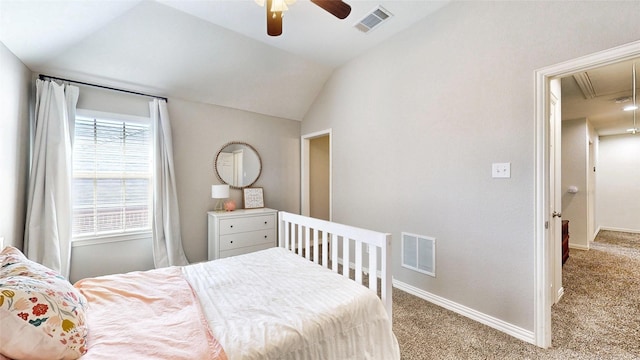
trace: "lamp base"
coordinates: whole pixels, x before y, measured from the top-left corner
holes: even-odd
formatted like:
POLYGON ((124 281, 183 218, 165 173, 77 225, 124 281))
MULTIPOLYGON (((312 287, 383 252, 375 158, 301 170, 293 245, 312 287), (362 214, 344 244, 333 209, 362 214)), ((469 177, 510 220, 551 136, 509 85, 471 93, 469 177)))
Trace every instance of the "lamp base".
POLYGON ((223 199, 218 199, 214 208, 214 211, 219 212, 223 212, 225 211, 224 206, 224 201, 223 199))

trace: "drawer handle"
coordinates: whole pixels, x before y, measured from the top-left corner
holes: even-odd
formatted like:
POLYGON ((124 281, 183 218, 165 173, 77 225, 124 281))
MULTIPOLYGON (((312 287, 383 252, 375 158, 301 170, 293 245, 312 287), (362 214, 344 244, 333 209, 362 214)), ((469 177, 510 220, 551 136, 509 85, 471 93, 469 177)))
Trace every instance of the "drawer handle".
POLYGON ((267 221, 265 221, 264 224, 267 224, 267 221))
POLYGON ((230 243, 233 243, 233 241, 230 241, 230 243))
POLYGON ((269 237, 267 236, 266 234, 264 237, 265 239, 269 237))
POLYGON ((233 228, 233 225, 230 225, 230 228, 233 228))

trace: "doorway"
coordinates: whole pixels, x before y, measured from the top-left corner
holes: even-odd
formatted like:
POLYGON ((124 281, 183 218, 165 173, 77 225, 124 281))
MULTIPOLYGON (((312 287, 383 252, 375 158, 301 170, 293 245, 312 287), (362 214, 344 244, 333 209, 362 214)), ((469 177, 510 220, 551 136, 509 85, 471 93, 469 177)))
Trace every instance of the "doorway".
POLYGON ((551 347, 551 308, 555 297, 553 293, 554 287, 556 256, 555 246, 558 242, 557 231, 550 223, 556 219, 553 215, 556 210, 559 214, 560 209, 554 209, 554 204, 560 190, 552 185, 554 170, 559 165, 552 162, 552 152, 558 152, 551 145, 551 140, 556 136, 548 120, 551 114, 551 81, 566 76, 579 72, 634 58, 640 56, 640 40, 629 44, 541 69, 535 72, 535 124, 536 144, 535 153, 536 157, 535 182, 535 245, 534 278, 535 287, 534 310, 534 336, 536 345, 545 348, 551 347))
POLYGON ((332 217, 332 203, 331 190, 332 184, 331 163, 332 159, 331 138, 331 129, 326 130, 302 136, 301 141, 301 173, 301 211, 302 215, 309 216, 325 220, 331 221, 332 217))

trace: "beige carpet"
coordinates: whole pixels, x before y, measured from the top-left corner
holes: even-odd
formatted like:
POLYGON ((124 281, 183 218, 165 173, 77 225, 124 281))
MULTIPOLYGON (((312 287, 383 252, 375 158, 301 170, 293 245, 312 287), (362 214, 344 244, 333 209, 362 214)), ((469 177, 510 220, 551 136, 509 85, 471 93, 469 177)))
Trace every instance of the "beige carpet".
POLYGON ((569 258, 563 269, 564 297, 552 309, 553 346, 549 349, 541 349, 401 291, 394 288, 394 332, 399 340, 402 359, 640 359, 640 234, 631 234, 607 231, 601 231, 589 251, 571 249, 569 258))

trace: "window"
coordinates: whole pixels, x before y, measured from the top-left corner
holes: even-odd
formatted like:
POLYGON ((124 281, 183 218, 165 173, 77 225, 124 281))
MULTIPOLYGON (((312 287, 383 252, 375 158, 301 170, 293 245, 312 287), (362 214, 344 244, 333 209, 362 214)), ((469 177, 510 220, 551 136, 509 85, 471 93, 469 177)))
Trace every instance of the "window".
POLYGON ((124 115, 89 112, 78 110, 75 125, 75 135, 73 149, 73 238, 95 238, 113 235, 124 235, 151 231, 152 187, 152 142, 150 122, 149 118, 141 118, 124 115))

